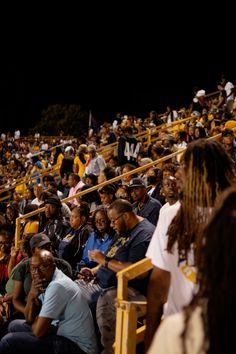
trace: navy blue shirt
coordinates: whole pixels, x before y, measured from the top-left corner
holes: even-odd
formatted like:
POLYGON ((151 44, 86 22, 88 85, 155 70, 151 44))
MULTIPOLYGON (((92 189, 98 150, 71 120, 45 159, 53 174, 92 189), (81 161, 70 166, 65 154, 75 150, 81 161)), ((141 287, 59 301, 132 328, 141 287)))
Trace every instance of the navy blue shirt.
POLYGON ((159 212, 162 205, 161 204, 158 200, 147 195, 144 203, 141 203, 137 202, 133 203, 133 207, 136 214, 145 218, 148 220, 155 226, 157 225, 157 223, 159 216, 159 212))
MULTIPOLYGON (((131 230, 123 237, 119 235, 119 238, 112 243, 106 255, 116 260, 123 262, 130 262, 134 263, 144 258, 149 244, 155 229, 155 226, 147 220, 145 219, 140 222, 131 230)), ((115 272, 103 266, 101 266, 98 270, 96 277, 97 282, 102 288, 106 288, 118 285, 117 284, 117 278, 115 272)), ((129 285, 139 290, 144 293, 147 285, 144 279, 136 280, 130 281, 129 285)))

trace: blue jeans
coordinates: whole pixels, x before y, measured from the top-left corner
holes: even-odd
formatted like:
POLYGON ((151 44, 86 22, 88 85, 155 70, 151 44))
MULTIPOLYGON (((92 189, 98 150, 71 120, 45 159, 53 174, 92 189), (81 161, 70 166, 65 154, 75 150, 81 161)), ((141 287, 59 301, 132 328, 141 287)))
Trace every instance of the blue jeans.
POLYGON ((5 336, 4 336, 0 342, 0 354, 14 354, 18 352, 22 354, 75 354, 85 354, 85 352, 80 349, 78 345, 69 339, 65 337, 57 335, 53 333, 41 338, 36 337, 32 334, 31 327, 25 320, 13 320, 9 325, 8 329, 9 333, 5 336))

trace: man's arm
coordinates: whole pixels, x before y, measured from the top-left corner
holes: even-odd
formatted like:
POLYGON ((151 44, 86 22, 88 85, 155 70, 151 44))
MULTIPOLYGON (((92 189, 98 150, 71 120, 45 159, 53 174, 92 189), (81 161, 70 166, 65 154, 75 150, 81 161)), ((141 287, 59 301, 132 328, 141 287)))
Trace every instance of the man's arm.
POLYGON ((32 283, 30 291, 27 298, 27 302, 25 307, 24 310, 24 315, 27 322, 32 324, 35 320, 39 312, 41 306, 40 302, 38 298, 39 293, 37 289, 33 286, 33 283, 32 283))
POLYGON ((146 326, 145 341, 145 350, 147 351, 150 345, 156 330, 160 323, 163 312, 163 307, 167 300, 170 284, 171 277, 170 272, 166 271, 154 266, 149 281, 148 285, 147 302, 146 326))
POLYGON ((36 277, 32 279, 31 288, 27 298, 27 302, 24 311, 24 315, 27 322, 32 323, 34 322, 38 314, 41 307, 41 302, 38 298, 39 295, 44 292, 47 286, 44 280, 36 276, 36 277))
POLYGON ((95 261, 100 265, 101 265, 105 266, 111 270, 116 273, 121 270, 122 270, 132 264, 132 262, 125 261, 123 262, 113 259, 109 259, 107 263, 107 258, 100 250, 96 250, 96 249, 89 252, 89 257, 90 259, 95 261))
POLYGON ((24 290, 23 287, 23 283, 22 281, 14 280, 13 281, 14 286, 13 291, 13 304, 15 309, 20 312, 24 313, 25 306, 25 302, 23 299, 24 290))
POLYGON ((37 337, 43 337, 49 330, 51 326, 52 319, 51 318, 41 317, 37 317, 32 325, 32 330, 33 334, 37 337))

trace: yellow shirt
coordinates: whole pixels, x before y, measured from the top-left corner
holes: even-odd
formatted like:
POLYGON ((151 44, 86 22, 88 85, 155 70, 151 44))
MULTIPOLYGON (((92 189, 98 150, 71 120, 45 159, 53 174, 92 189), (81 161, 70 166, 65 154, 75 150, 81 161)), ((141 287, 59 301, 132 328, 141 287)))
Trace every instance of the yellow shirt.
MULTIPOLYGON (((79 157, 80 156, 76 156, 74 159, 74 164, 77 165, 78 165, 78 174, 81 178, 83 176, 85 169, 85 163, 83 164, 79 157)), ((89 156, 88 154, 84 154, 85 161, 86 160, 87 160, 89 156)))
POLYGON ((32 234, 30 233, 34 234, 38 233, 39 227, 39 221, 34 220, 32 221, 28 221, 25 226, 24 228, 24 232, 22 233, 27 234, 32 234))
POLYGON ((61 153, 60 153, 57 158, 56 164, 58 168, 60 168, 62 163, 63 158, 64 160, 64 155, 61 153))

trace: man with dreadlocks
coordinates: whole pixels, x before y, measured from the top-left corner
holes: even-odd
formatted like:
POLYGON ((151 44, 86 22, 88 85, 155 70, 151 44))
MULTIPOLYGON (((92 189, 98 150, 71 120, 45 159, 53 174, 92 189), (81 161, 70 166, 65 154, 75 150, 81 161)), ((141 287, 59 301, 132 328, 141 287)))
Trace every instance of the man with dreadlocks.
POLYGON ((174 353, 183 354, 223 354, 230 354, 234 352, 235 340, 235 325, 236 309, 235 302, 236 284, 235 280, 236 268, 236 188, 230 187, 223 192, 213 216, 199 239, 199 245, 196 257, 196 262, 198 269, 199 290, 193 298, 192 302, 181 312, 172 316, 165 318, 155 336, 148 354, 170 354, 174 353))
POLYGON ((175 204, 172 208, 168 208, 159 220, 147 252, 146 256, 151 258, 154 267, 149 280, 147 302, 147 325, 145 343, 147 350, 149 346, 156 330, 160 323, 163 312, 163 308, 165 303, 164 316, 178 312, 191 301, 193 295, 197 290, 196 280, 195 255, 197 248, 198 236, 207 222, 215 204, 216 197, 226 188, 235 182, 234 167, 230 158, 218 142, 211 140, 200 139, 189 144, 182 157, 181 163, 176 175, 177 180, 180 192, 180 204, 175 204))

